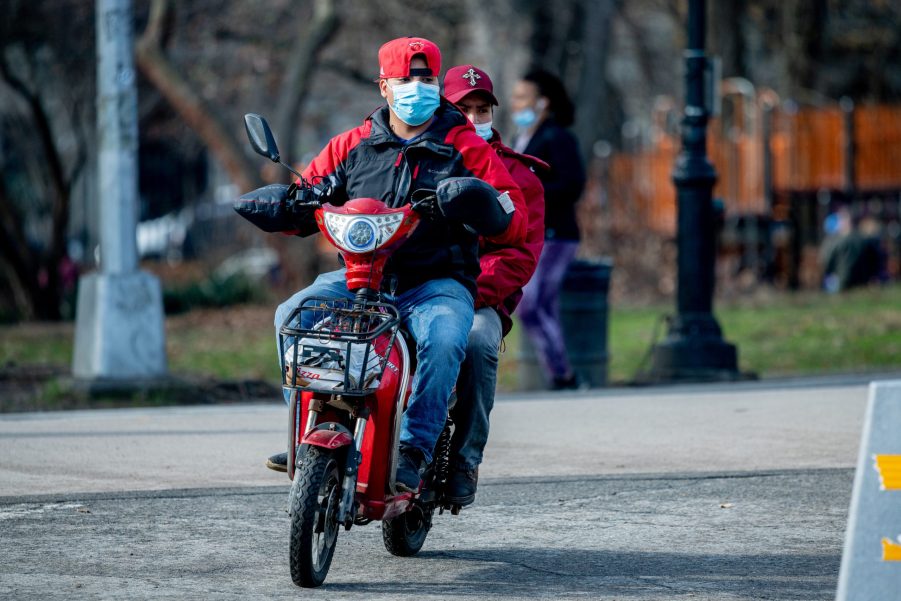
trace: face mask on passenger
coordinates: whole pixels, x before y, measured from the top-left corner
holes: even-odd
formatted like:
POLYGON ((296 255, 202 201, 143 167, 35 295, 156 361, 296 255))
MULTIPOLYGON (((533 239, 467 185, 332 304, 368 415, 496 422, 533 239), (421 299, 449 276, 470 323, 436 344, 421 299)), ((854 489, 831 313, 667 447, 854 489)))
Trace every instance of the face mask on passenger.
POLYGON ((493 124, 491 120, 485 123, 475 123, 471 117, 469 117, 470 121, 473 122, 476 132, 481 138, 487 141, 493 136, 492 126, 493 124))

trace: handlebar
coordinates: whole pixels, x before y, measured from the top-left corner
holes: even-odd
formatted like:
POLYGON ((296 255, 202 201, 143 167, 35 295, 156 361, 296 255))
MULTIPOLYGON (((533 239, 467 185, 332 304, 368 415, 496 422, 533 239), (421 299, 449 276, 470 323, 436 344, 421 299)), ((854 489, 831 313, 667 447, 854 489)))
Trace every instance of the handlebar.
POLYGON ((321 181, 315 184, 301 177, 299 181, 296 181, 290 185, 287 191, 288 198, 291 199, 290 205, 290 209, 295 212, 302 210, 313 210, 319 208, 328 201, 332 193, 332 187, 330 183, 321 181))

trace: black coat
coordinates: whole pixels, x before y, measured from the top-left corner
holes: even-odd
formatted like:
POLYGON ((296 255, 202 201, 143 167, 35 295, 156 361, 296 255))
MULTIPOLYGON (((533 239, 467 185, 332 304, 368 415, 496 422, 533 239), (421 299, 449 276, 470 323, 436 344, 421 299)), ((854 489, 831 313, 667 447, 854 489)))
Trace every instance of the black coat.
POLYGON ((586 181, 585 169, 577 141, 573 134, 549 118, 542 123, 531 138, 523 153, 537 157, 549 164, 551 170, 540 174, 545 193, 545 238, 549 240, 579 240, 579 231, 575 215, 575 205, 581 197, 586 181))

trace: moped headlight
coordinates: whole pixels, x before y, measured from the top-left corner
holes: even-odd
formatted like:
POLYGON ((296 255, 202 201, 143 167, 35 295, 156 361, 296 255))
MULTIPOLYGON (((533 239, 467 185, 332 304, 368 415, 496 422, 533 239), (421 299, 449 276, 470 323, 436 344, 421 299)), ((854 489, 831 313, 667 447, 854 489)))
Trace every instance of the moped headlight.
POLYGON ((376 227, 368 218, 357 217, 349 222, 347 226, 344 238, 345 243, 349 249, 355 252, 367 252, 372 250, 376 247, 378 240, 376 227))
POLYGON ((403 221, 403 213, 371 215, 364 216, 335 213, 325 213, 325 225, 330 235, 341 248, 350 252, 363 253, 374 250, 386 242, 396 233, 403 221))

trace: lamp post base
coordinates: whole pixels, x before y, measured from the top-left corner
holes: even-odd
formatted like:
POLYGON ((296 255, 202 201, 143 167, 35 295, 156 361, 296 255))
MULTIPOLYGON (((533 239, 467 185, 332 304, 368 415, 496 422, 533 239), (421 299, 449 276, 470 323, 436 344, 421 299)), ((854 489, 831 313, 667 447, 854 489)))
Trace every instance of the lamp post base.
POLYGON ((91 380, 139 380, 165 377, 167 373, 162 295, 160 283, 154 276, 143 272, 135 272, 128 274, 93 273, 83 277, 79 283, 73 366, 73 375, 77 378, 91 380))
POLYGON ((748 379, 749 375, 743 374, 738 370, 737 347, 722 338, 720 328, 711 314, 687 314, 676 318, 667 337, 653 348, 651 369, 645 376, 645 383, 731 381, 748 379))

